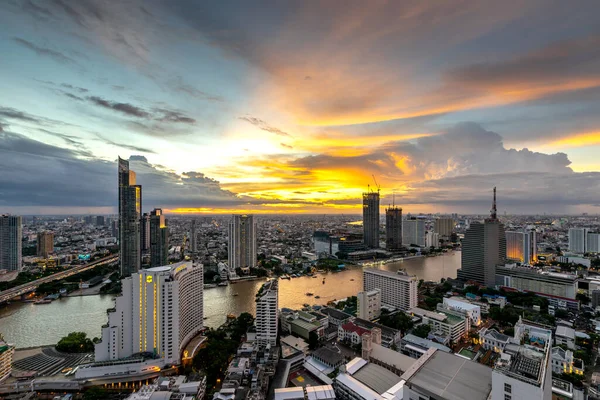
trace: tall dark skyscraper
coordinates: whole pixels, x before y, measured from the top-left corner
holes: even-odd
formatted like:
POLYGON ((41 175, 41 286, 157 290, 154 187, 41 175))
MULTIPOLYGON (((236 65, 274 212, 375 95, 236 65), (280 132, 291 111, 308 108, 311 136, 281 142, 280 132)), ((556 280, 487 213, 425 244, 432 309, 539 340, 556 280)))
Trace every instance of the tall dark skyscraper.
POLYGON ((230 269, 256 267, 257 257, 256 224, 253 215, 233 215, 229 225, 229 236, 228 257, 230 269))
POLYGON ((118 159, 119 201, 119 232, 120 254, 120 268, 121 276, 126 277, 134 273, 139 271, 141 264, 141 245, 140 224, 142 204, 142 187, 136 184, 136 173, 129 170, 129 162, 120 158, 118 159))
POLYGON ((190 246, 192 254, 195 254, 197 251, 196 230, 196 221, 194 218, 191 222, 190 241, 190 246))
POLYGON ((0 215, 0 270, 17 271, 21 272, 22 266, 22 216, 4 215, 0 215))
POLYGON ((474 281, 487 286, 495 286, 495 280, 496 266, 505 262, 506 258, 506 236, 504 226, 497 218, 496 197, 496 188, 494 188, 494 199, 490 217, 483 222, 473 222, 465 234, 462 244, 462 251, 461 268, 458 272, 458 279, 465 281, 474 281))
POLYGON ((391 250, 398 250, 402 248, 402 208, 393 206, 386 209, 386 249, 391 250))
POLYGON ((150 243, 151 267, 155 267, 167 265, 169 242, 168 227, 162 209, 154 209, 150 214, 150 243))
POLYGON ((379 192, 369 192, 363 193, 363 243, 370 248, 379 248, 379 219, 380 215, 379 213, 380 197, 379 192))
POLYGON ((148 251, 150 248, 150 214, 146 213, 144 213, 141 219, 141 250, 144 251, 148 251))

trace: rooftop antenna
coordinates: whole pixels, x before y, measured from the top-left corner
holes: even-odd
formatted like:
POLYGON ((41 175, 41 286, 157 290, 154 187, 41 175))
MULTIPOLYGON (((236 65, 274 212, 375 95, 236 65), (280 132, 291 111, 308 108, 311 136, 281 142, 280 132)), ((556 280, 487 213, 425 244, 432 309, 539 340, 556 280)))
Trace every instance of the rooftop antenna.
POLYGON ((493 190, 493 203, 491 213, 491 218, 492 220, 496 220, 497 218, 497 214, 496 195, 496 187, 494 187, 493 190))
POLYGON ((393 198, 392 207, 395 207, 395 190, 393 193, 393 198))

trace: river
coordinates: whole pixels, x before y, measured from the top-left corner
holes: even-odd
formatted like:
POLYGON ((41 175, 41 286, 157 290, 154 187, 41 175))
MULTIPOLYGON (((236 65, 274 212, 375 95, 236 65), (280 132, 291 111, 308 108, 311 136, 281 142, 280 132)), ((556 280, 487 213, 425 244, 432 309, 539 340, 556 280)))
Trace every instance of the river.
MULTIPOLYGON (((107 322, 106 309, 113 307, 113 295, 94 295, 88 296, 63 298, 46 305, 35 305, 31 303, 16 303, 0 308, 0 331, 9 343, 13 343, 18 348, 55 344, 60 338, 73 331, 82 331, 87 333, 89 337, 99 337, 102 325, 107 322)), ((329 300, 339 299, 354 295, 362 289, 362 267, 352 267, 343 272, 319 274, 316 278, 310 277, 302 277, 289 280, 280 280, 279 299, 279 307, 301 308, 303 304, 326 304, 329 300), (307 291, 319 295, 320 299, 306 296, 307 291)), ((246 281, 223 287, 206 289, 204 293, 204 302, 205 326, 216 327, 225 321, 226 315, 232 313, 238 315, 243 312, 255 313, 255 294, 264 281, 246 281)), ((456 271, 460 266, 460 251, 436 257, 423 257, 385 264, 380 268, 393 271, 404 268, 410 275, 417 275, 420 279, 437 281, 444 277, 456 277, 456 271)))

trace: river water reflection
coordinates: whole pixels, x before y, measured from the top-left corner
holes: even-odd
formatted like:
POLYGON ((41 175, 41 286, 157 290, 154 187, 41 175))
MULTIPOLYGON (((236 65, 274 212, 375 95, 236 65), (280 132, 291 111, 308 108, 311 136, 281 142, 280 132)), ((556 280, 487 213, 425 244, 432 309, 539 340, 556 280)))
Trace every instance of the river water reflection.
MULTIPOLYGON (((91 337, 100 336, 101 326, 107 322, 106 309, 113 307, 113 296, 107 295, 62 298, 48 305, 35 305, 31 303, 15 303, 0 309, 0 331, 10 343, 14 343, 18 348, 54 344, 62 337, 71 331, 84 331, 91 337)), ((355 267, 342 272, 319 274, 315 277, 303 277, 280 281, 280 292, 279 303, 280 307, 298 308, 305 304, 324 304, 331 300, 338 299, 353 295, 362 289, 362 268, 355 267), (321 298, 305 296, 308 291, 321 298)), ((225 321, 227 314, 233 313, 237 315, 243 312, 255 313, 255 294, 264 281, 248 281, 220 287, 205 290, 204 301, 205 326, 216 327, 225 321)), ((404 269, 410 274, 425 280, 439 280, 443 277, 456 277, 456 271, 460 266, 460 251, 437 257, 416 258, 384 265, 380 268, 392 271, 404 269)))

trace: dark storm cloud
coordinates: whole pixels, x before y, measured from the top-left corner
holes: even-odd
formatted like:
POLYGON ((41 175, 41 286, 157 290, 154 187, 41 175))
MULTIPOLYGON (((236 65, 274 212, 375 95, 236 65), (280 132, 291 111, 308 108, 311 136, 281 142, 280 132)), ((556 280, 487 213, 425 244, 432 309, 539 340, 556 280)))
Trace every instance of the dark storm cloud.
POLYGON ((141 152, 145 153, 156 154, 154 150, 137 146, 121 143, 116 142, 105 137, 99 134, 96 134, 97 138, 103 142, 110 145, 137 152, 141 152))
POLYGON ((117 102, 106 100, 100 97, 96 96, 90 96, 86 98, 94 104, 99 106, 131 116, 143 118, 149 118, 150 114, 140 108, 130 104, 126 103, 117 102))
POLYGON ((65 83, 61 83, 61 85, 62 87, 76 91, 80 93, 85 93, 89 92, 89 90, 85 88, 80 87, 65 83))
POLYGON ((39 46, 33 43, 21 38, 16 37, 12 39, 18 44, 36 53, 37 55, 49 57, 60 63, 67 64, 77 64, 76 61, 69 57, 58 51, 54 50, 44 47, 39 46))
POLYGON ((270 125, 265 121, 255 117, 249 116, 238 117, 239 119, 246 121, 262 130, 281 136, 287 137, 291 137, 293 136, 281 130, 270 125))
MULTIPOLYGON (((0 169, 14 173, 0 175, 0 205, 11 206, 112 207, 116 206, 117 170, 116 162, 97 159, 86 152, 52 146, 15 133, 0 132, 0 169)), ((241 204, 243 201, 234 194, 221 188, 219 182, 198 172, 188 172, 180 174, 152 165, 142 156, 131 156, 130 167, 137 172, 138 183, 143 186, 144 207, 148 208, 161 206, 167 208, 217 206, 241 204)))

